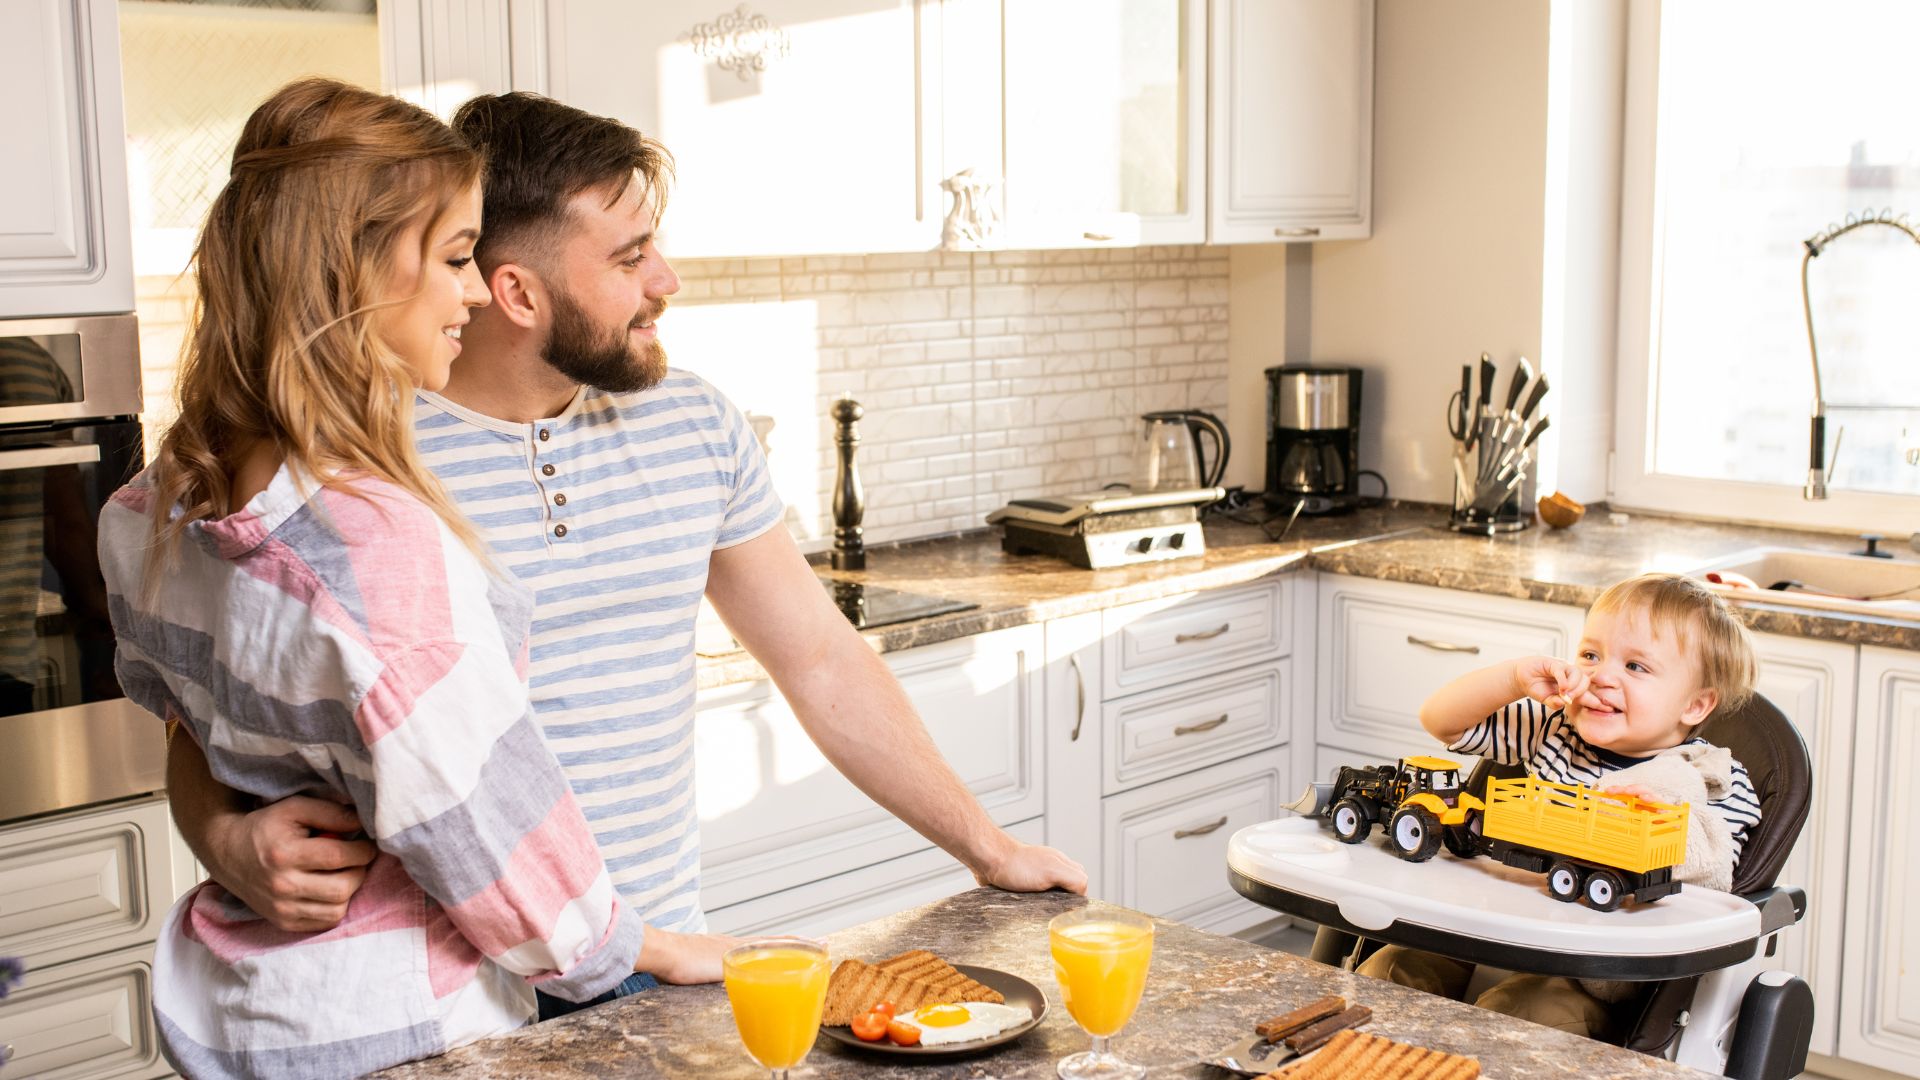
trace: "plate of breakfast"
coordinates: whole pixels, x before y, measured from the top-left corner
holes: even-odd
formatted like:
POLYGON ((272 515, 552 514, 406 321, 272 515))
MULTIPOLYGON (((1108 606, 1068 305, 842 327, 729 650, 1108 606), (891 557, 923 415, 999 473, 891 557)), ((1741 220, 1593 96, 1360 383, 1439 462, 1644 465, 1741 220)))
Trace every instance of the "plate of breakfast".
POLYGON ((912 1057, 944 1057, 970 1054, 1011 1042, 1037 1026, 1047 1013, 1046 999, 1033 983, 1006 972, 980 966, 950 964, 926 950, 914 950, 878 961, 841 960, 830 977, 821 1029, 825 1037, 861 1050, 912 1057))

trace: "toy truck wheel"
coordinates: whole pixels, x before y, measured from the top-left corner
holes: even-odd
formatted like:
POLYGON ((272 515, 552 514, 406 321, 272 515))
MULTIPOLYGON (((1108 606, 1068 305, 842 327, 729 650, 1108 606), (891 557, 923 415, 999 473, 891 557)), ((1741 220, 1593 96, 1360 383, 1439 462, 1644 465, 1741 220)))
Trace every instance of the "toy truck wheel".
POLYGON ((1355 798, 1349 797, 1335 802, 1330 814, 1335 835, 1342 843, 1357 844, 1364 840, 1371 828, 1372 822, 1363 804, 1355 798))
POLYGON ((1441 828, 1438 821, 1430 811, 1418 806, 1408 806, 1398 810, 1390 820, 1389 833, 1395 852, 1409 862, 1425 861, 1436 855, 1441 843, 1441 828))
POLYGON ((1468 859, 1476 857, 1478 853, 1478 839, 1470 825, 1445 826, 1441 833, 1442 841, 1446 849, 1457 858, 1468 859))
POLYGON ((1593 872, 1587 879, 1583 892, 1588 905, 1598 911, 1607 912, 1615 910, 1621 906, 1626 896, 1625 883, 1620 874, 1612 870, 1600 869, 1593 872))
POLYGON ((1550 895, 1557 900, 1570 903, 1578 899, 1581 894, 1582 881, 1579 866, 1569 861, 1561 860, 1553 863, 1547 870, 1547 884, 1550 895))

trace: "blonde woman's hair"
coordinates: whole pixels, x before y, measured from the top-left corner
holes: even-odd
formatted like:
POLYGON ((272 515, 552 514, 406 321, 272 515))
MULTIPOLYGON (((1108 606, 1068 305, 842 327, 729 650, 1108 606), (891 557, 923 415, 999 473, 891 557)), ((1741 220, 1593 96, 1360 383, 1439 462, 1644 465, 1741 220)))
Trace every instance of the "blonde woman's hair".
POLYGON ((149 471, 155 517, 147 578, 151 585, 189 523, 235 513, 230 473, 244 449, 262 440, 274 446, 298 475, 326 487, 342 488, 345 476, 368 476, 392 483, 430 506, 471 549, 481 552, 477 536, 415 452, 412 429, 413 375, 408 365, 372 331, 373 316, 395 285, 390 273, 409 228, 425 222, 428 234, 458 197, 482 178, 482 160, 441 121, 412 104, 326 79, 308 78, 284 86, 253 111, 235 147, 229 180, 215 199, 196 243, 192 266, 199 286, 177 381, 178 419, 166 432, 149 471))
POLYGON ((1732 712, 1750 699, 1757 672, 1755 653, 1750 633, 1725 600, 1694 579, 1675 574, 1647 574, 1612 585, 1591 605, 1590 612, 1611 613, 1629 612, 1644 614, 1655 634, 1672 634, 1699 662, 1701 689, 1715 689, 1718 699, 1713 713, 1732 712))

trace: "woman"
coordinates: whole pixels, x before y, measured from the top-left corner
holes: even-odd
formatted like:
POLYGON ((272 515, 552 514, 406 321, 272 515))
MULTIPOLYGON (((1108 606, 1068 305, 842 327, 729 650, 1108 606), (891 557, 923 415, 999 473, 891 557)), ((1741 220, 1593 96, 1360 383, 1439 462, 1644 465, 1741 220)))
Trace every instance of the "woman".
POLYGON ((337 928, 313 935, 278 932, 211 881, 184 896, 167 919, 155 956, 155 1011, 168 1059, 186 1076, 355 1076, 520 1026, 534 1011, 533 989, 585 1001, 632 974, 644 931, 614 892, 578 806, 533 723, 524 679, 530 596, 493 566, 411 446, 413 390, 443 387, 470 309, 489 300, 471 256, 480 225, 480 160, 440 122, 412 105, 326 80, 305 80, 281 89, 250 117, 197 245, 199 301, 179 380, 181 411, 150 468, 117 495, 102 517, 101 547, 119 650, 117 669, 128 696, 194 738, 220 782, 265 800, 314 793, 350 803, 380 852, 337 928))

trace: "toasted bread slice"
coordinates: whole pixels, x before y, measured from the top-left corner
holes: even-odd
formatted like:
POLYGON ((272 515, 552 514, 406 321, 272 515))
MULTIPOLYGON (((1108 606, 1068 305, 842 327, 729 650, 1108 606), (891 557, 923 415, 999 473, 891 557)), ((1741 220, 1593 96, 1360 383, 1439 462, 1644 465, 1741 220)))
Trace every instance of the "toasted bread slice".
POLYGON ((925 950, 912 950, 879 962, 876 967, 885 972, 928 983, 949 1002, 986 1002, 998 1004, 1005 1003, 1003 995, 966 976, 937 956, 925 950))
POLYGON ((1262 1080, 1442 1080, 1474 1080, 1480 1075, 1477 1059, 1426 1049, 1349 1029, 1340 1032, 1311 1057, 1288 1064, 1270 1074, 1262 1080))
POLYGON ((830 978, 822 1020, 826 1025, 847 1025, 882 1001, 891 1001, 901 1015, 929 1004, 949 1003, 958 999, 942 995, 929 983, 887 972, 856 959, 847 959, 837 965, 830 978))

